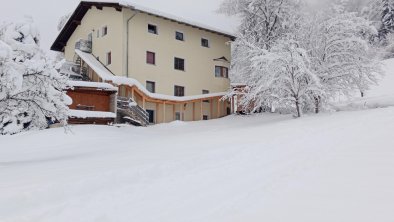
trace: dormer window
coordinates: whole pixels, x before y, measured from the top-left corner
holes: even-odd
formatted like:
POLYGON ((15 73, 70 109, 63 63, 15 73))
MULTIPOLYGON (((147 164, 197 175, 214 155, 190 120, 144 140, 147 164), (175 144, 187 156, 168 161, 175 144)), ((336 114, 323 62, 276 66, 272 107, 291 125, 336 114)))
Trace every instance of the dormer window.
POLYGON ((156 25, 148 24, 148 32, 152 34, 156 34, 157 35, 158 34, 158 30, 156 25))

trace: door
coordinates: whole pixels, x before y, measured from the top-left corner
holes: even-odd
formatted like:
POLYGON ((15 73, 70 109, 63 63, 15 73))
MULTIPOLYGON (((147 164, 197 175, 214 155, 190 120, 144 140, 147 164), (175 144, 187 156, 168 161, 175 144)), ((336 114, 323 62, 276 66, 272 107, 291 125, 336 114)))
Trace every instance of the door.
POLYGON ((149 123, 155 123, 155 117, 154 119, 155 115, 155 111, 153 110, 146 110, 149 116, 149 123))

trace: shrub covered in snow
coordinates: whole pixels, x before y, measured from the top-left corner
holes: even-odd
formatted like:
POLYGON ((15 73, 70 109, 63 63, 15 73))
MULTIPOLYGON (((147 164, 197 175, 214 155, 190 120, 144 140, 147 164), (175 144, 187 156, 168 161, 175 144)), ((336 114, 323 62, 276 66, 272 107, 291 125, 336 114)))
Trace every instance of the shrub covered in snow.
POLYGON ((64 90, 67 86, 67 79, 59 75, 51 66, 48 60, 39 46, 39 32, 35 27, 32 20, 27 18, 24 22, 17 23, 11 22, 0 24, 0 134, 13 134, 32 129, 42 129, 48 127, 48 123, 58 121, 65 124, 67 119, 68 108, 67 106, 70 102, 70 98, 65 94, 64 90))

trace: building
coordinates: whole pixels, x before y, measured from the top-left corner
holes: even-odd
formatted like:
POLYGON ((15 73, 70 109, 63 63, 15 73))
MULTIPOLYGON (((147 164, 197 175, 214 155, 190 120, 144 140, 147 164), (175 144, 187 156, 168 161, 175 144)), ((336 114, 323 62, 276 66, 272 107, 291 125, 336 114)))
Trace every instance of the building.
POLYGON ((150 123, 164 123, 176 120, 191 121, 212 119, 222 117, 232 113, 231 101, 221 99, 230 88, 230 81, 228 75, 231 58, 231 42, 236 38, 228 33, 202 25, 194 23, 135 5, 116 1, 100 2, 82 1, 63 28, 52 46, 51 50, 65 52, 66 60, 79 66, 81 74, 95 82, 108 82, 119 88, 118 96, 126 98, 131 98, 136 104, 148 113, 150 123))
POLYGON ((70 81, 71 88, 67 90, 67 94, 74 102, 69 106, 70 110, 70 117, 68 122, 71 124, 107 124, 114 123, 116 118, 117 98, 117 93, 118 89, 112 85, 107 83, 86 82, 78 81, 70 81))

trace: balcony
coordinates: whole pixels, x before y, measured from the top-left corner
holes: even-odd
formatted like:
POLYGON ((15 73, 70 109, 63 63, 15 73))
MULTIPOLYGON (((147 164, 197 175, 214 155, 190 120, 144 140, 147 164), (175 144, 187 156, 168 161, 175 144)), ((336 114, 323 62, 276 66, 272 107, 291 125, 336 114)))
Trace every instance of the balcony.
POLYGON ((88 53, 92 53, 92 43, 93 42, 86 40, 81 39, 77 41, 75 45, 75 49, 77 49, 83 52, 88 53))

